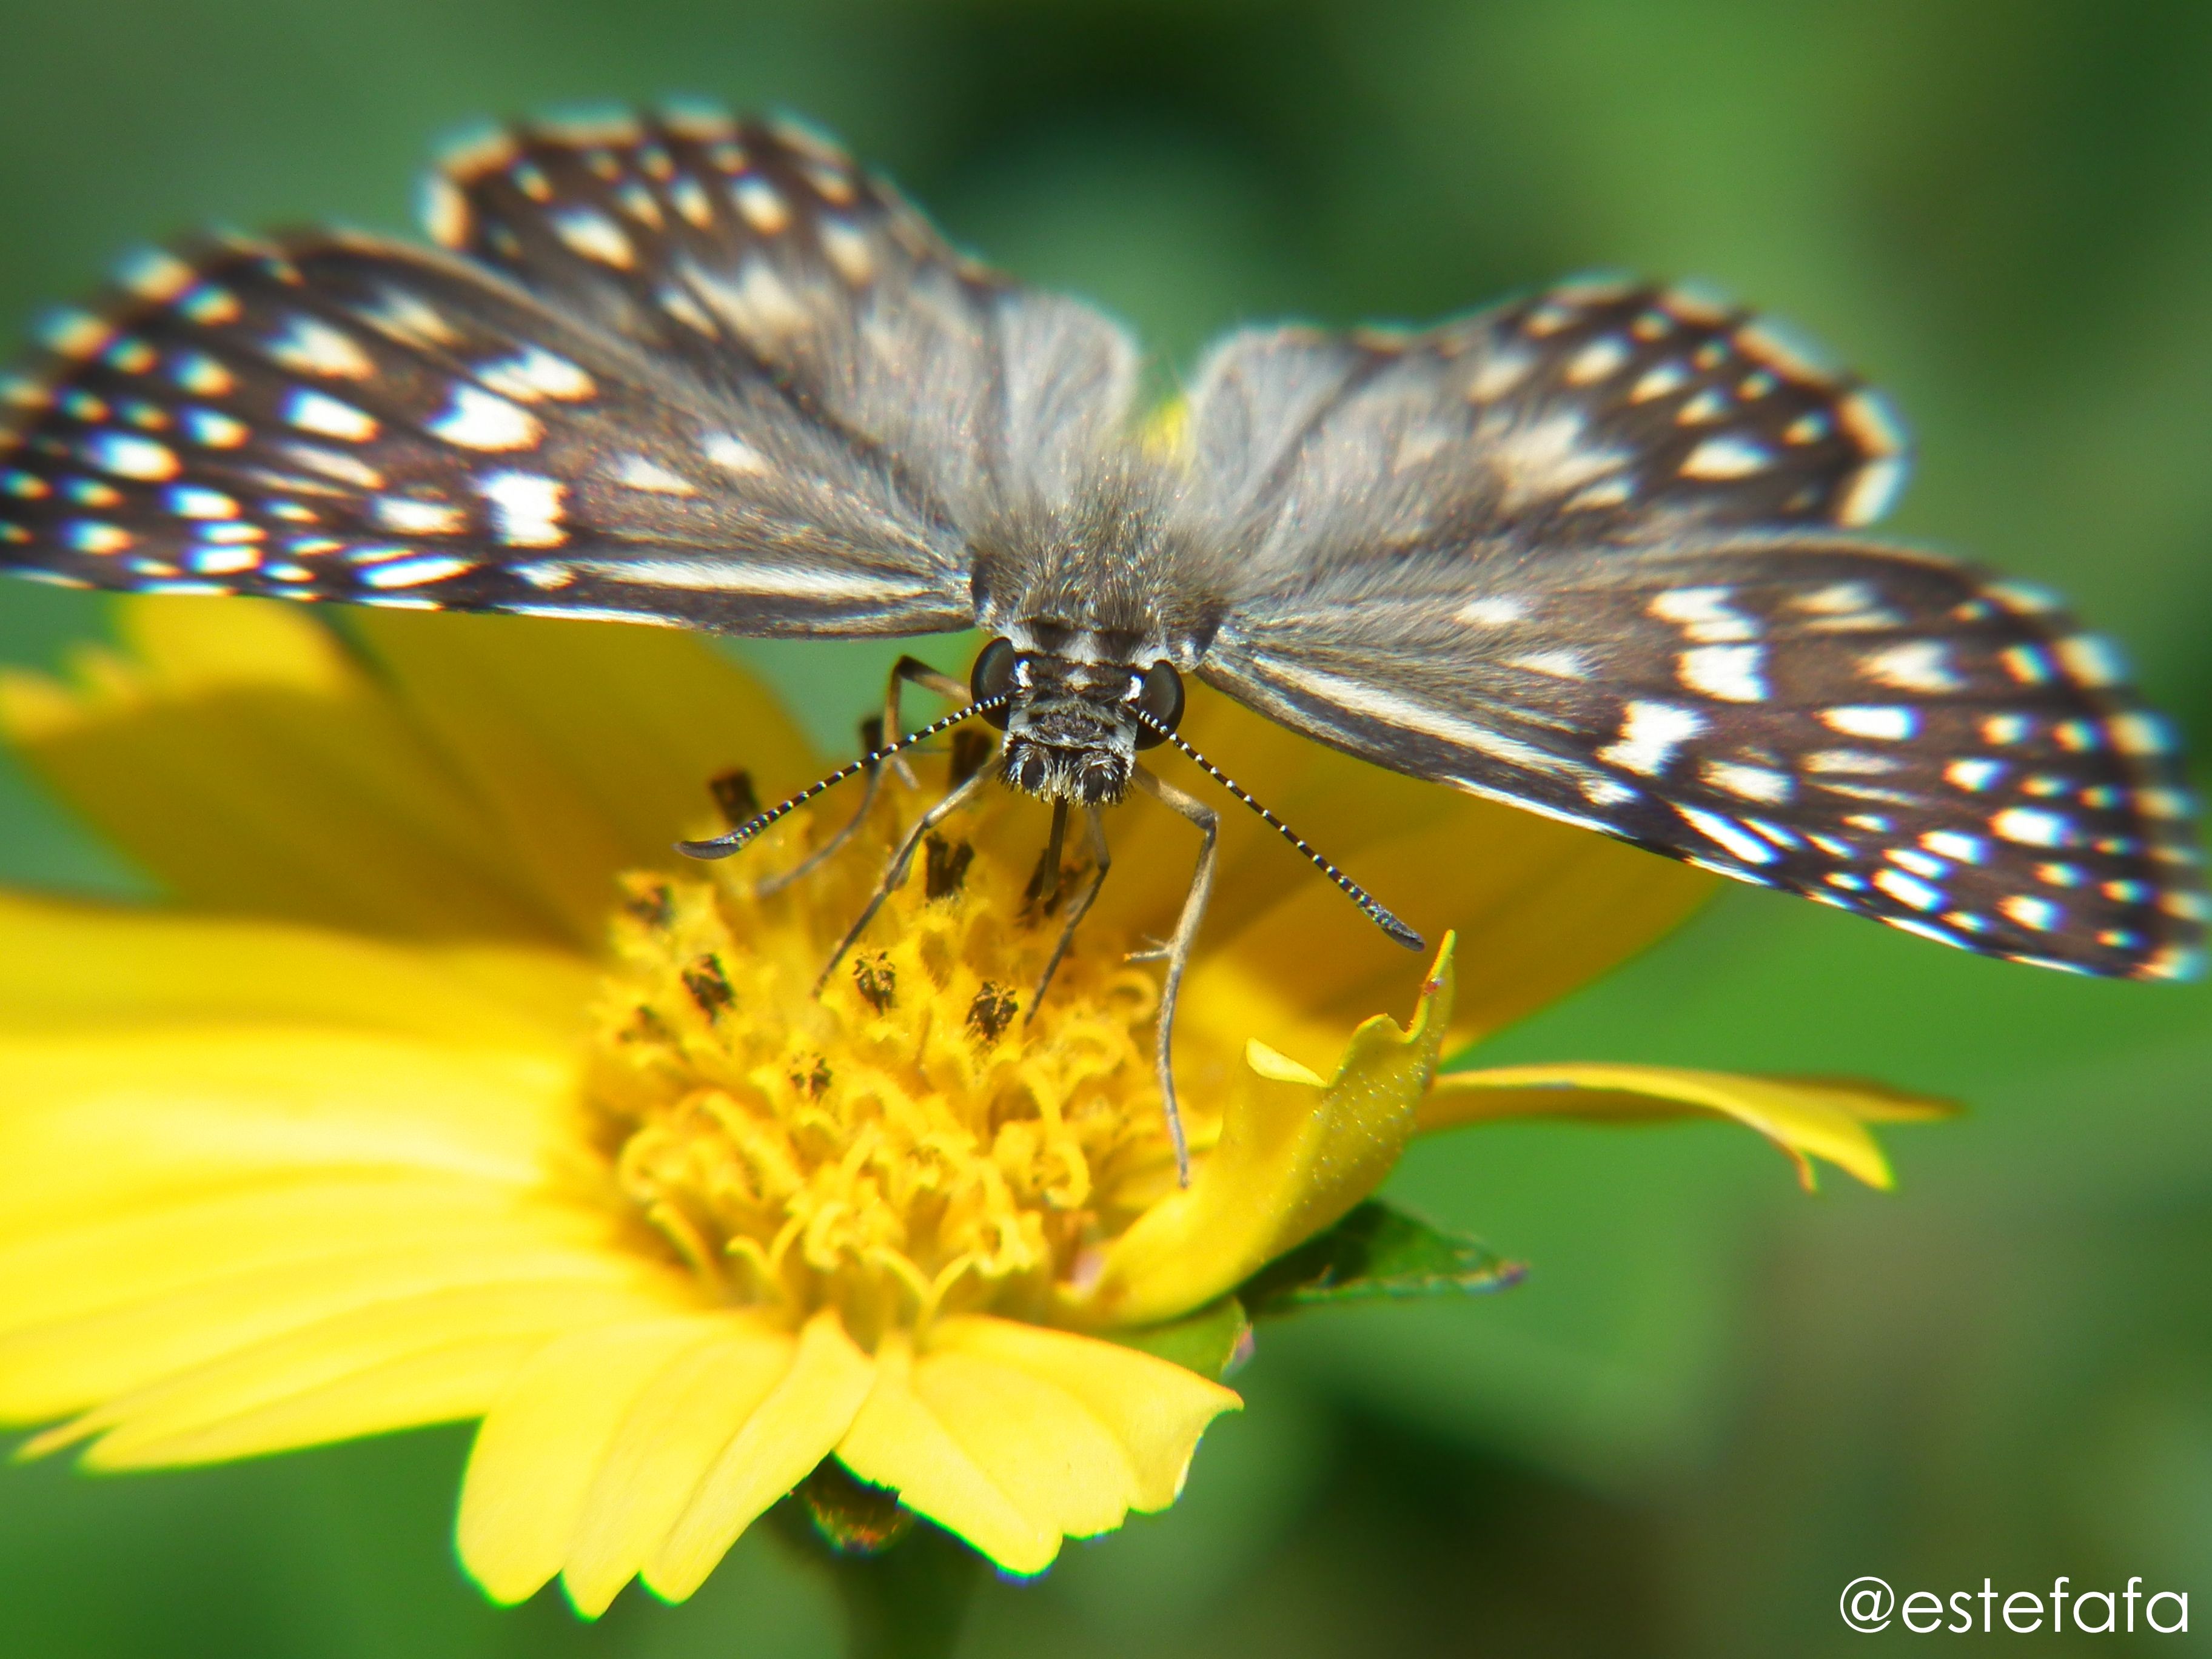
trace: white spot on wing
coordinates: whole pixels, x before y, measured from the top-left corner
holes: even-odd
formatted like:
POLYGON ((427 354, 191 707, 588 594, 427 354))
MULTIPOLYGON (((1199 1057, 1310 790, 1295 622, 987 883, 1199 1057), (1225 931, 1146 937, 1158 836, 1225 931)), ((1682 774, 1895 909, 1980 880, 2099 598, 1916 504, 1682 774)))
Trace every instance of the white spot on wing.
POLYGON ((1707 761, 1703 769, 1705 778, 1711 785, 1742 798, 1768 803, 1778 803, 1789 799, 1793 791, 1793 781, 1786 774, 1764 768, 1719 761, 1707 761))
POLYGON ((397 497, 380 497, 375 503, 375 515, 382 527, 404 535, 456 533, 465 526, 466 516, 461 509, 448 504, 397 497))
POLYGON ((1631 349, 1627 343, 1616 336, 1601 335, 1587 343, 1568 361, 1564 376, 1570 385, 1589 385, 1601 381, 1619 371, 1630 360, 1631 349))
POLYGON ((1692 377, 1691 371, 1680 362, 1668 361, 1659 363, 1645 372, 1631 388, 1629 396, 1631 403, 1643 403, 1668 394, 1687 384, 1692 377))
POLYGON ((1679 654, 1678 674, 1684 685, 1721 700, 1741 702, 1765 702, 1770 692, 1762 677, 1765 647, 1755 645, 1701 646, 1679 654))
POLYGON ((1700 643, 1726 643, 1755 640, 1759 634, 1758 621, 1735 608, 1731 602, 1735 589, 1726 586, 1702 586, 1668 590, 1654 595, 1646 606, 1650 615, 1680 625, 1691 641, 1700 643))
POLYGON ((741 475, 763 475, 772 471, 770 462, 757 451, 734 435, 727 433, 715 432, 706 434, 701 441, 702 451, 708 459, 726 471, 741 475))
POLYGON ((623 459, 615 471, 614 476, 618 483, 634 489, 678 496, 692 496, 698 493, 695 486, 684 478, 641 455, 632 455, 623 459))
POLYGON ((1859 469, 1844 489, 1835 508, 1838 522, 1848 528, 1871 523, 1887 514, 1902 492, 1909 471, 1902 458, 1891 457, 1869 461, 1859 469))
POLYGON ((1563 504, 1569 509, 1585 510, 1622 506, 1632 499, 1635 492, 1635 483, 1628 477, 1618 475, 1595 482, 1577 492, 1563 504))
POLYGON ((712 318, 685 289, 673 284, 667 284, 659 289, 657 298, 665 312, 696 332, 711 338, 718 337, 719 331, 712 318))
POLYGON ((159 303, 167 303, 190 286, 196 276, 191 267, 172 254, 160 249, 146 249, 127 258, 118 272, 118 280, 138 296, 159 303))
POLYGON ((1504 659, 1507 665, 1556 678, 1579 680, 1589 678, 1595 666, 1588 656, 1578 651, 1562 648, 1526 653, 1504 659))
POLYGON ((2051 931, 2057 927, 2063 917, 2062 908, 2050 900, 2035 896, 2014 895, 2000 899, 1997 908, 2010 919, 2023 927, 2037 931, 2051 931))
POLYGON ((1887 741, 1910 740, 1917 729, 1917 719, 1913 710, 1901 707, 1839 706, 1822 710, 1819 719, 1830 728, 1850 735, 1887 741))
POLYGON ((843 219, 830 216, 822 221, 817 231, 825 254, 846 281, 856 289, 866 285, 875 274, 875 255, 867 235, 843 219))
POLYGON ((125 551, 133 544, 133 537, 119 526, 98 520, 73 520, 64 526, 62 538, 73 550, 87 554, 104 556, 125 551))
POLYGON ((2172 738, 2162 720, 2154 715, 2136 712, 2112 716, 2105 724, 2113 745, 2123 753, 2131 755, 2166 754, 2174 747, 2172 738))
POLYGON ((589 207, 572 207, 549 213, 548 218, 557 235, 574 252, 598 263, 622 270, 631 270, 636 263, 635 251, 628 235, 608 216, 589 207))
POLYGON ((209 545, 194 549, 188 558, 193 574, 203 575, 234 574, 256 568, 262 560, 258 549, 249 546, 209 545))
POLYGON ((1708 386, 1688 399, 1676 413, 1675 419, 1678 424, 1687 425, 1700 424, 1721 419, 1730 412, 1729 399, 1724 392, 1717 386, 1708 386))
POLYGON ((1455 612, 1455 619, 1472 626, 1503 626, 1525 620, 1529 613, 1525 600, 1507 596, 1485 596, 1468 601, 1455 612))
POLYGON ((2022 845, 2052 847, 2064 845, 2068 838, 2066 822, 2060 815, 2034 808, 2009 807, 1996 814, 1990 821, 1990 828, 1999 837, 2022 845))
POLYGON ((2002 776, 2006 769, 2003 763, 1984 757, 1969 757, 1952 762, 1945 768, 1944 777, 1957 788, 1977 792, 1987 788, 2002 776))
POLYGON ((1985 855, 1986 845, 1979 837, 1950 830, 1931 830, 1921 836, 1921 844, 1930 852, 1960 863, 1978 864, 1985 855))
POLYGON ((1949 647, 1942 641, 1930 639, 1903 641, 1868 653, 1860 659, 1860 670, 1867 678, 1899 690, 1927 693, 1942 693, 1961 690, 1966 683, 1949 665, 1949 647))
POLYGON ((192 409, 185 411, 180 419, 185 434, 193 441, 205 447, 218 448, 234 448, 242 445, 250 434, 246 424, 213 410, 192 409))
POLYGON ((1873 884, 1899 902, 1924 912, 1942 908, 1945 901, 1942 892, 1924 881, 1898 870, 1882 869, 1872 877, 1873 884))
POLYGON ((356 314, 377 331, 412 343, 449 345, 458 343, 461 335, 431 306, 416 295, 395 287, 385 287, 374 301, 359 308, 356 314))
POLYGON ((165 501, 170 511, 179 516, 196 520, 227 520, 238 517, 241 510, 236 499, 224 492, 203 486, 178 485, 165 492, 165 501))
POLYGON ((526 403, 546 397, 564 401, 580 401, 594 396, 599 389, 592 377, 576 364, 540 346, 529 345, 514 356, 488 362, 476 369, 477 377, 493 391, 526 403))
POLYGON ((716 313, 742 334, 757 341, 774 342, 808 330, 812 321, 809 310, 765 258, 755 257, 744 263, 734 283, 702 268, 692 268, 688 273, 693 287, 716 313))
POLYGON ((1677 804, 1674 810, 1692 827, 1735 857, 1748 864, 1763 865, 1773 862, 1780 856, 1771 845, 1723 816, 1677 804))
POLYGON ((113 476, 156 483, 175 477, 182 466, 175 453, 164 444, 133 434, 103 432, 94 434, 82 444, 83 452, 92 465, 113 476))
POLYGON ((1643 775, 1656 776, 1662 771, 1681 744, 1707 729, 1705 718, 1692 710, 1662 703, 1632 700, 1627 705, 1618 740, 1596 752, 1598 759, 1643 775))
POLYGON ((1492 353, 1480 362, 1465 394, 1470 401, 1480 404, 1492 401, 1510 392, 1527 378, 1537 363, 1536 354, 1522 349, 1510 349, 1492 353))
POLYGON ((1805 771, 1815 774, 1880 775, 1898 769, 1899 762, 1893 757, 1868 751, 1847 750, 1825 750, 1807 752, 1800 763, 1805 771))
POLYGON ((1510 426, 1500 432, 1478 434, 1489 441, 1484 454, 1496 470, 1510 505, 1565 494, 1618 470, 1627 459, 1617 451, 1586 445, 1584 417, 1571 412, 1560 412, 1533 423, 1510 426))
POLYGON ((284 331, 269 343, 270 356, 278 363, 291 371, 332 378, 369 379, 376 373, 373 361, 349 336, 319 319, 303 316, 293 318, 284 331))
POLYGON ((678 179, 670 187, 671 197, 679 213, 694 225, 703 229, 711 228, 714 222, 712 204, 703 188, 696 178, 687 175, 678 179))
POLYGON ((449 179, 434 172, 421 182, 417 215, 434 240, 447 249, 459 249, 466 243, 474 217, 464 192, 449 179))
POLYGON ((296 428, 347 441, 363 442, 377 437, 380 423, 366 412, 351 404, 313 389, 298 388, 287 394, 283 416, 296 428))
POLYGON ((550 546, 561 544, 567 538, 562 525, 563 485, 550 477, 514 471, 494 473, 482 480, 477 487, 491 506, 495 532, 507 544, 521 546, 550 546))
POLYGON ((407 558, 378 565, 363 571, 359 578, 364 585, 380 590, 414 587, 447 579, 474 568, 473 561, 452 556, 437 555, 407 558))
POLYGON ((750 226, 761 234, 773 236, 786 228, 790 221, 790 210, 779 192, 765 179, 748 175, 732 186, 732 196, 738 210, 750 226))
POLYGON ((1949 866, 1943 859, 1909 848, 1890 848, 1883 854, 1891 863, 1916 875, 1932 880, 1940 879, 1949 873, 1949 866))
POLYGON ((1766 469, 1772 458, 1762 446, 1737 436, 1719 436, 1705 441, 1684 460, 1680 470, 1684 477, 1719 480, 1745 477, 1766 469))
POLYGON ((292 443, 283 446, 283 453, 295 464, 309 471, 362 489, 376 490, 383 489, 386 483, 383 474, 349 453, 306 443, 292 443))
POLYGON ((532 447, 543 439, 544 430, 538 420, 518 404, 472 385, 456 384, 446 411, 428 422, 426 429, 445 441, 469 449, 495 453, 532 447))

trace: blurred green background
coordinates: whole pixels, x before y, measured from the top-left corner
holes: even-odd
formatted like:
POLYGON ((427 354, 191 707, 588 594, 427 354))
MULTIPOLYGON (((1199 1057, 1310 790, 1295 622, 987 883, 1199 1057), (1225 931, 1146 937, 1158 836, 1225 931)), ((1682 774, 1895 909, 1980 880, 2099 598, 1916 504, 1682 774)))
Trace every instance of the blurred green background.
MULTIPOLYGON (((1898 398, 1924 458, 1899 527, 2061 586, 2130 647, 2149 692, 2212 750, 2212 7, 2045 3, 1542 3, 801 0, 0 0, 0 327, 85 288, 134 240, 205 221, 408 223, 412 177, 434 136, 478 113, 684 91, 808 112, 905 183, 957 236, 1026 278, 1085 293, 1138 324, 1170 371, 1240 319, 1425 319, 1593 265, 1713 279, 1825 337, 1898 398)), ((1836 1611, 1846 1581, 1878 1573, 1902 1589, 2118 1587, 2131 1575, 2195 1596, 2196 1631, 2158 1651, 2212 1651, 2212 991, 2098 984, 1969 958, 1809 906, 1743 890, 1627 970, 1497 1042, 1497 1060, 1613 1059, 1869 1075, 1971 1101, 1966 1120, 1894 1133, 1900 1191, 1798 1193, 1783 1161, 1738 1130, 1498 1129, 1418 1147, 1392 1193, 1535 1264, 1510 1297, 1316 1316, 1265 1331, 1245 1413, 1210 1434, 1179 1508, 1069 1553, 1043 1582, 985 1589, 965 1652, 1774 1656, 1856 1651, 1836 1611)), ((633 1589, 594 1627, 547 1594, 519 1613, 487 1608, 452 1563, 447 1535, 465 1433, 447 1430, 211 1471, 93 1480, 50 1464, 0 1473, 0 1650, 29 1656, 806 1655, 837 1650, 826 1589, 767 1537, 749 1538, 694 1603, 667 1609, 633 1589)), ((0 769, 0 879, 99 887, 121 878, 19 773, 0 769)), ((0 659, 37 661, 105 624, 97 599, 13 585, 0 590, 0 659)), ((781 648, 767 659, 841 744, 877 679, 865 651, 781 648)), ((2124 1638, 2040 1637, 2035 1652, 2127 1647, 2124 1638)))

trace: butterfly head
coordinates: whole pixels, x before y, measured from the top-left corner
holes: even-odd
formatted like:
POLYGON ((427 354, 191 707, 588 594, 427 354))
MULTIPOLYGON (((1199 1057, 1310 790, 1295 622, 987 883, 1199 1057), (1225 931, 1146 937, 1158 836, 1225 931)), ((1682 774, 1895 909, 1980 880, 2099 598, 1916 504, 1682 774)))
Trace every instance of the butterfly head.
POLYGON ((1127 793, 1138 750, 1157 745, 1176 725, 1183 708, 1182 684, 1174 667, 1164 659, 1147 665, 1096 660, 1042 648, 1025 648, 1009 637, 994 641, 975 660, 970 687, 978 700, 1006 696, 1010 700, 984 717, 1006 733, 1000 771, 1008 785, 1046 799, 1087 805, 1115 803, 1127 793))

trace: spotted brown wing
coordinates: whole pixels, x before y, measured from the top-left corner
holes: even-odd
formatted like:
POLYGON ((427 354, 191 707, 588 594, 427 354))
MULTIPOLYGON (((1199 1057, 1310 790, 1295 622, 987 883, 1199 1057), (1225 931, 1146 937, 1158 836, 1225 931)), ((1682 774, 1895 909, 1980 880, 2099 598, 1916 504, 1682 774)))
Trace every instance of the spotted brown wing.
POLYGON ((434 254, 374 238, 319 233, 263 241, 211 241, 139 259, 95 309, 59 316, 0 409, 0 565, 70 584, 663 621, 749 634, 911 634, 971 625, 973 549, 1008 521, 1063 508, 1126 415, 1135 353, 1118 328, 1079 303, 1030 293, 960 258, 900 198, 805 131, 694 111, 499 129, 452 154, 428 191, 431 229, 455 252, 434 254))
POLYGON ((141 258, 97 310, 64 313, 46 330, 46 354, 9 385, 0 440, 0 564, 74 585, 621 617, 758 633, 908 633, 968 624, 964 540, 939 501, 904 483, 850 434, 811 418, 766 380, 708 379, 547 306, 512 283, 459 260, 368 237, 319 233, 270 241, 216 241, 141 258))
POLYGON ((2051 597, 1931 556, 1840 534, 1893 494, 1899 463, 1893 427, 1856 386, 1779 353, 1748 326, 1647 291, 1575 289, 1425 337, 1359 342, 1284 333, 1231 342, 1193 392, 1188 536, 1213 539, 1228 599, 1200 672, 1259 710, 1353 754, 1612 835, 1741 879, 1795 891, 1967 949, 2100 974, 2172 978, 2197 971, 2205 906, 2193 813, 2171 735, 2130 692, 2110 647, 2081 632, 2051 597))
POLYGON ((734 117, 715 107, 678 107, 490 128, 455 145, 426 190, 425 221, 440 243, 503 270, 566 314, 589 319, 661 357, 692 362, 710 378, 769 378, 811 413, 860 437, 980 540, 1007 514, 1064 508, 1128 420, 1138 352, 1121 328, 1075 300, 1028 289, 957 252, 902 195, 810 127, 791 121, 734 117))

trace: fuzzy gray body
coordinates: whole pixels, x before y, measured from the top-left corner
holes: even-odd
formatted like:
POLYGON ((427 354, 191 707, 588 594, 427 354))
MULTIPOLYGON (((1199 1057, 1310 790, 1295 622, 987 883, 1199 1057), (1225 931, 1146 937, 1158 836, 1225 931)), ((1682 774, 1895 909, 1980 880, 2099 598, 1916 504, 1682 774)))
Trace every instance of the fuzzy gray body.
POLYGON ((1061 803, 1117 800, 1132 780, 1143 674, 1164 661, 1310 737, 1371 761, 1985 953, 2110 975, 2176 978, 2197 970, 2205 907, 2191 800, 2172 740, 2115 664, 2048 596, 1931 555, 1862 538, 1904 478, 1903 441, 1879 398, 1737 309, 1632 283, 1571 283, 1423 333, 1245 329, 1220 341, 1192 378, 1173 441, 1139 441, 1134 344, 1091 307, 1024 289, 960 256, 896 192, 805 129, 691 110, 494 132, 450 156, 428 197, 440 254, 342 233, 198 245, 137 262, 97 312, 64 317, 0 404, 0 564, 64 584, 639 620, 758 635, 915 635, 983 627, 1019 654, 1002 776, 1061 803))
POLYGON ((1000 772, 1007 784, 1043 799, 1079 805, 1113 804, 1125 795, 1143 733, 1130 711, 1141 702, 1146 672, 1158 662, 1188 671, 1200 658, 1225 605, 1212 572, 1175 540, 1170 526, 1170 486, 1162 471, 1133 449, 1098 458, 1063 501, 1036 501, 1006 515, 979 540, 974 580, 976 624, 1011 642, 1017 653, 1000 772))

